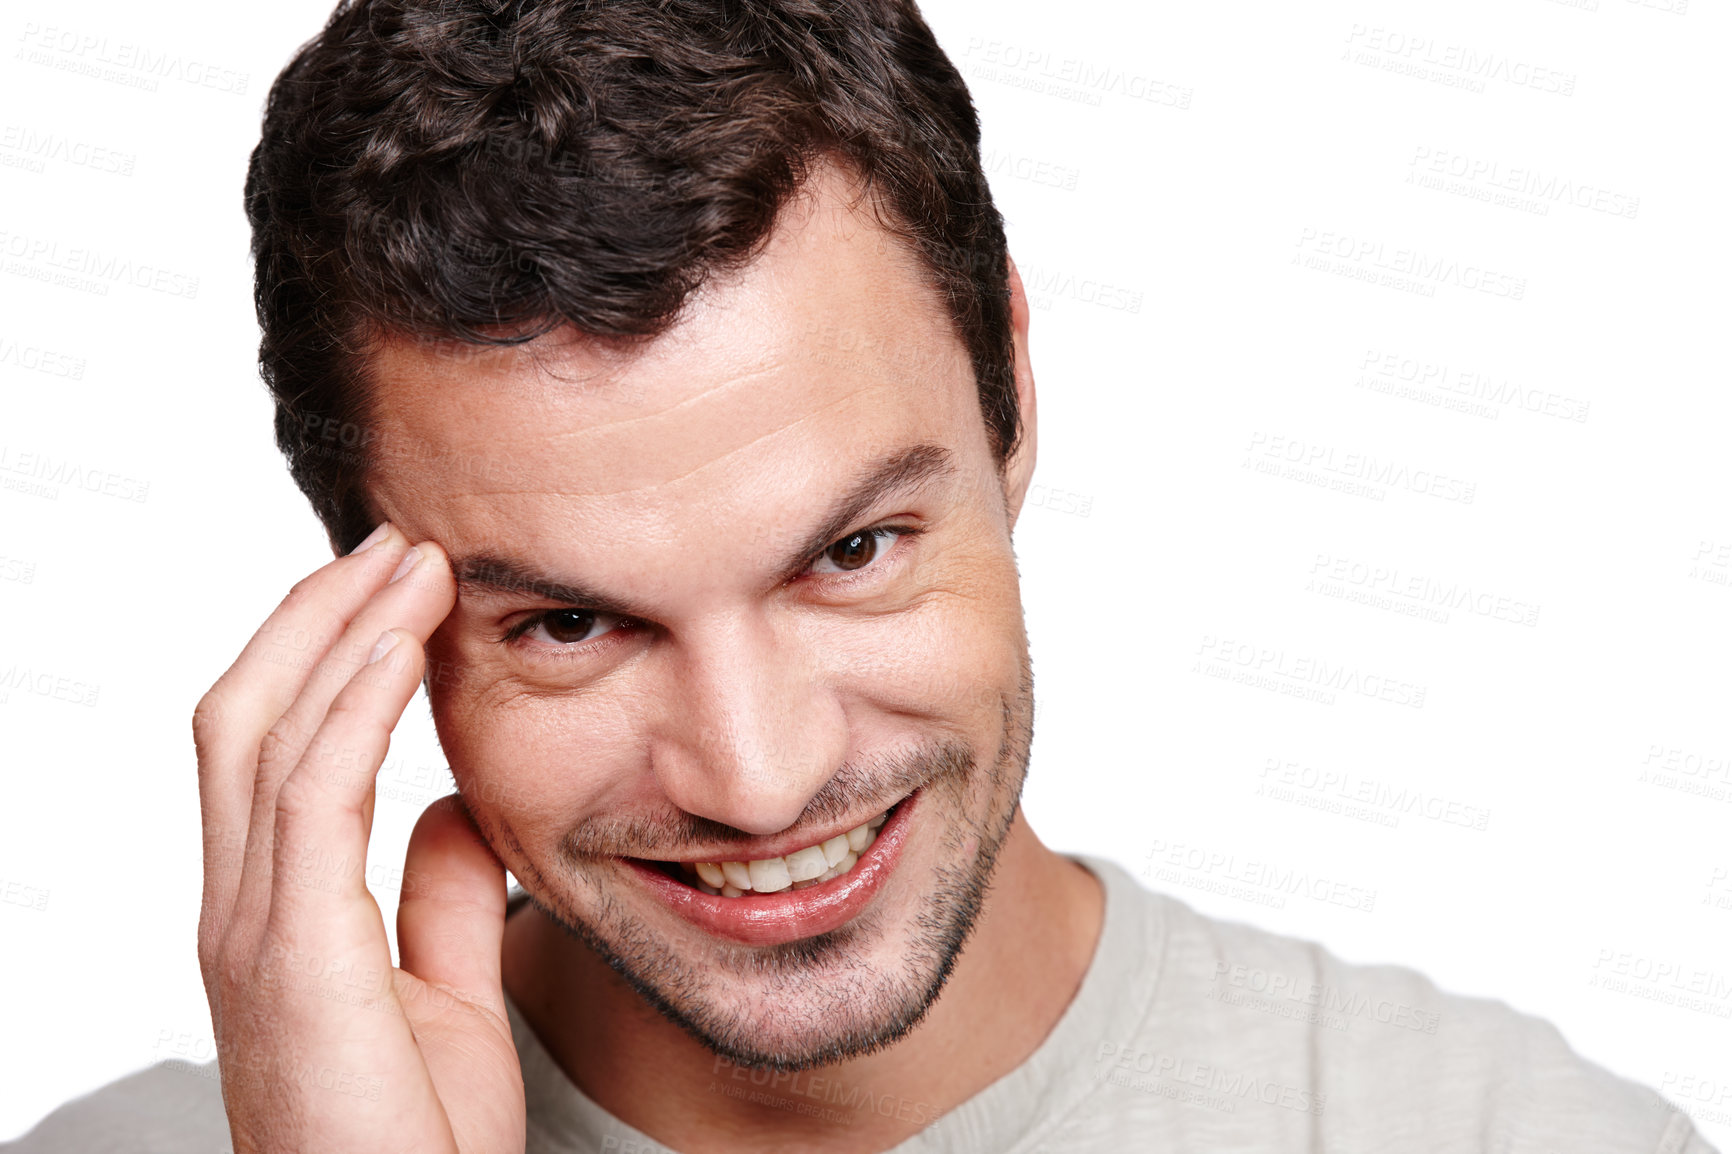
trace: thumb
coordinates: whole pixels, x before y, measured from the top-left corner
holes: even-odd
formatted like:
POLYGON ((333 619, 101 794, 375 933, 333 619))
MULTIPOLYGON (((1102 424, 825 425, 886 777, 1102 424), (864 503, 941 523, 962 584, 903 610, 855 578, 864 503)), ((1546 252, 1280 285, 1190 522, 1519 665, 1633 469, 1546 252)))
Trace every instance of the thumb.
POLYGON ((409 840, 397 919, 401 968, 425 982, 450 989, 471 1002, 492 1009, 504 1020, 501 961, 506 905, 505 869, 482 837, 456 794, 436 800, 420 816, 409 840))

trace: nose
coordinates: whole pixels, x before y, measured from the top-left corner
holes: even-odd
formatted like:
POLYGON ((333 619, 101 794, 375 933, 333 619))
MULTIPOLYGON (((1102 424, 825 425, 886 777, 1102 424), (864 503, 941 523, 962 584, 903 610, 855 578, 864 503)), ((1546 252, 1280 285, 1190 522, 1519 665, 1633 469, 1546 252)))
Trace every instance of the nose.
POLYGON ((651 743, 652 769, 666 797, 683 810, 761 836, 789 828, 840 767, 847 753, 847 722, 839 701, 829 692, 796 629, 781 629, 760 615, 744 615, 712 620, 682 636, 675 659, 675 681, 666 714, 651 743))

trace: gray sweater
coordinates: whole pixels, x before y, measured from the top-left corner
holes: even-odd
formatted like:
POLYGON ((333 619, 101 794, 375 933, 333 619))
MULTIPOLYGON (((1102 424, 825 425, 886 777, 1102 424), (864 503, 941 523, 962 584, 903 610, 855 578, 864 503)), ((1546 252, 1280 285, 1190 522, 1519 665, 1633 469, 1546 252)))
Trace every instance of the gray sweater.
MULTIPOLYGON (((1149 890, 1112 861, 1078 856, 1104 883, 1106 902, 1101 941, 1077 995, 1047 1039, 1021 1066, 947 1113, 920 1101, 879 1100, 839 1079, 802 1075, 773 1082, 729 1066, 708 1089, 846 1123, 866 1111, 891 1112, 925 1127, 892 1154, 1181 1152, 1425 1154, 1716 1154, 1685 1117, 1655 1093, 1580 1059, 1552 1026, 1495 1001, 1450 995, 1408 968, 1346 965, 1316 944, 1201 915, 1175 899, 1149 890)), ((14 1154, 215 1154, 231 1150, 216 1066, 168 1062, 151 1067, 61 1107, 7 1150, 14 1154)), ((529 1154, 659 1154, 670 1149, 608 1114, 568 1080, 507 1000, 525 1082, 529 1154)))

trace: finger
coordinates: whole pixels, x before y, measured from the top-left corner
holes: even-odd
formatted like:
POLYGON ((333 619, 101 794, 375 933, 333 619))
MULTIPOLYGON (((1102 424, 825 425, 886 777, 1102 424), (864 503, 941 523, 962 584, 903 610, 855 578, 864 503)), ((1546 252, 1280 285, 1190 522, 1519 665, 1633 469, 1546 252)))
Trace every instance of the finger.
POLYGON ((242 897, 260 885, 268 887, 268 925, 273 942, 317 943, 332 949, 386 943, 377 908, 365 886, 366 836, 362 809, 373 778, 387 753, 391 731, 419 684, 423 660, 420 642, 405 630, 387 630, 378 640, 374 658, 340 690, 303 756, 278 791, 274 815, 274 850, 268 867, 249 854, 242 882, 242 897))
POLYGON ((363 825, 363 833, 369 844, 373 823, 376 801, 376 776, 374 784, 368 791, 362 805, 363 825))
POLYGON ((506 907, 506 871, 478 831, 456 794, 430 804, 417 822, 408 845, 397 920, 400 967, 427 983, 455 990, 465 1001, 485 1006, 504 1018, 501 959, 506 907))
POLYGON ((248 836, 260 742, 272 723, 292 704, 312 667, 388 578, 410 545, 406 538, 387 523, 383 536, 364 550, 336 560, 298 582, 250 640, 238 658, 205 695, 195 710, 193 728, 197 753, 204 849, 205 911, 226 917, 241 870, 248 836))
MULTIPOLYGON (((357 671, 366 664, 382 631, 401 627, 424 642, 455 605, 456 587, 444 550, 434 542, 423 541, 404 551, 388 580, 355 615, 309 673, 292 703, 282 710, 263 737, 270 752, 261 751, 256 789, 274 790, 298 762, 308 740, 321 725, 332 702, 357 671)), ((271 799, 259 796, 254 813, 271 799)))
POLYGON ((433 1082, 448 1106, 448 1116, 461 1149, 507 1149, 486 1136, 515 1136, 509 1148, 522 1149, 521 1123, 512 1121, 514 1109, 521 1118, 521 1080, 504 1003, 501 957, 506 914, 505 870, 477 830, 457 795, 436 800, 421 816, 409 841, 398 913, 399 964, 406 975, 400 996, 433 1082))
MULTIPOLYGON (((248 832, 249 858, 271 862, 279 789, 301 763, 343 690, 365 667, 383 631, 400 630, 422 644, 455 605, 455 587, 444 551, 435 543, 421 541, 412 552, 405 549, 395 573, 353 619, 309 675, 293 705, 269 727, 259 749, 248 832)), ((319 763, 321 773, 346 777, 348 787, 370 792, 379 767, 356 754, 336 752, 319 763)), ((271 893, 267 878, 254 871, 252 884, 242 883, 234 903, 244 916, 260 917, 271 893)), ((392 716, 392 725, 401 713, 401 705, 392 716)), ((363 846, 368 825, 363 819, 363 846)))

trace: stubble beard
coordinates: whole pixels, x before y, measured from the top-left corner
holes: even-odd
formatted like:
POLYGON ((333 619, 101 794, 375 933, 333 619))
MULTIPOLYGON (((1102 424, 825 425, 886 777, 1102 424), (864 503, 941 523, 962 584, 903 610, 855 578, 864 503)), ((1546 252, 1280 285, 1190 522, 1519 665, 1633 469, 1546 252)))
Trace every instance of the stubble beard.
POLYGON ((1032 670, 1025 650, 1018 694, 1000 696, 1003 721, 998 752, 980 782, 973 748, 959 741, 933 743, 880 768, 871 778, 924 781, 921 809, 925 834, 943 833, 941 861, 916 913, 900 925, 886 925, 887 911, 875 905, 837 930, 774 946, 753 947, 718 941, 704 958, 682 954, 654 935, 608 896, 609 887, 584 886, 603 895, 598 915, 585 918, 554 894, 558 909, 534 894, 531 900, 552 921, 599 956, 647 1002, 718 1057, 742 1065, 793 1073, 881 1051, 918 1026, 942 991, 983 908, 1000 851, 1016 816, 1032 743, 1032 670), (872 952, 885 952, 893 937, 901 940, 894 970, 874 967, 872 952), (977 818, 968 811, 969 792, 983 785, 987 794, 985 813, 977 818))

